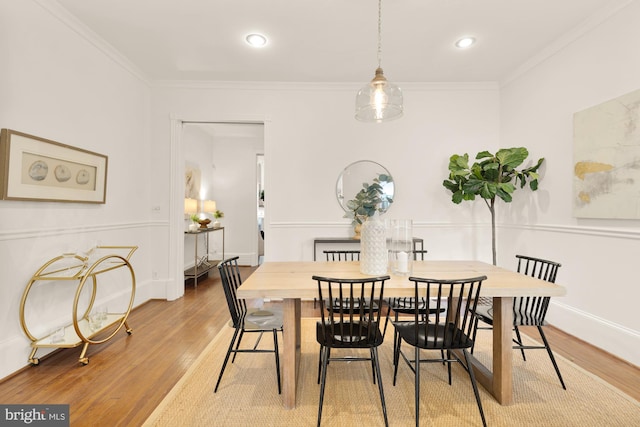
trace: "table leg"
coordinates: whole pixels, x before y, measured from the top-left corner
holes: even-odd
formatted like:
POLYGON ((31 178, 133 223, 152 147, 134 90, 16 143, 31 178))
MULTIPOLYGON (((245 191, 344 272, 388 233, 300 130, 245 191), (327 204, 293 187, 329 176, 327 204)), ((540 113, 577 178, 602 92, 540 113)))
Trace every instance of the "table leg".
POLYGON ((513 297, 504 297, 502 298, 493 298, 493 376, 492 393, 499 403, 503 405, 508 405, 513 403, 513 361, 512 340, 513 318, 513 297))
MULTIPOLYGON (((476 379, 486 390, 490 392, 501 405, 509 405, 513 403, 513 386, 512 353, 513 297, 500 298, 496 296, 493 300, 493 362, 492 371, 472 356, 471 361, 476 379)), ((458 352, 459 357, 463 356, 458 352)))
POLYGON ((282 366, 283 388, 283 404, 286 409, 294 409, 296 405, 297 379, 301 355, 301 299, 288 298, 284 299, 283 340, 282 366))

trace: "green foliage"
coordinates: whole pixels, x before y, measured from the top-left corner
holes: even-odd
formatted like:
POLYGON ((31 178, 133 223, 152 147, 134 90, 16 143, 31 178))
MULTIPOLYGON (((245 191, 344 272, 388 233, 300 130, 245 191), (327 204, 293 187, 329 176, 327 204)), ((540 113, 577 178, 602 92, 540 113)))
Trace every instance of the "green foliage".
POLYGON ((495 155, 487 151, 479 152, 476 156, 476 162, 469 166, 469 154, 459 155, 455 154, 450 157, 449 166, 449 179, 443 181, 443 186, 452 193, 452 201, 458 205, 464 200, 472 201, 479 195, 485 202, 491 213, 492 235, 492 246, 493 264, 496 265, 495 201, 497 197, 508 203, 512 201, 512 194, 518 187, 523 188, 528 181, 532 191, 538 190, 539 169, 545 159, 541 157, 535 165, 521 170, 516 169, 528 158, 528 150, 523 147, 511 148, 498 150, 495 155))
POLYGON ((214 218, 219 219, 224 217, 224 212, 220 211, 221 210, 216 210, 213 214, 214 218))
POLYGON ((528 150, 522 146, 516 148, 500 149, 495 155, 487 151, 482 151, 476 155, 476 162, 469 166, 469 154, 459 155, 455 154, 450 157, 449 166, 449 179, 443 181, 443 186, 452 192, 452 201, 457 204, 465 200, 474 200, 477 195, 486 200, 494 201, 496 196, 506 202, 511 202, 513 193, 519 184, 522 189, 528 181, 532 191, 537 190, 539 175, 537 171, 545 159, 541 157, 535 165, 521 170, 517 169, 528 156, 528 150))
POLYGON ((393 182, 391 175, 381 174, 375 178, 371 184, 364 182, 361 190, 356 194, 355 198, 346 202, 346 207, 350 210, 342 217, 352 219, 352 225, 361 224, 369 217, 373 216, 377 210, 379 212, 385 211, 393 200, 384 193, 383 185, 393 182))

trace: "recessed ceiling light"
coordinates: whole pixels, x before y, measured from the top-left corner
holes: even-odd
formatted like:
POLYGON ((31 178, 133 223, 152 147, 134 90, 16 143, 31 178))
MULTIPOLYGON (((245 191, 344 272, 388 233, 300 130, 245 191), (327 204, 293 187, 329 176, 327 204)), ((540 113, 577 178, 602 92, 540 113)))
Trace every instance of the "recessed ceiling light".
POLYGON ((455 42, 455 46, 462 49, 467 48, 474 44, 475 42, 475 38, 471 37, 464 37, 455 42))
POLYGON ((262 47, 266 45, 267 44, 267 40, 265 36, 260 34, 254 33, 252 34, 247 35, 245 39, 248 44, 253 47, 262 47))

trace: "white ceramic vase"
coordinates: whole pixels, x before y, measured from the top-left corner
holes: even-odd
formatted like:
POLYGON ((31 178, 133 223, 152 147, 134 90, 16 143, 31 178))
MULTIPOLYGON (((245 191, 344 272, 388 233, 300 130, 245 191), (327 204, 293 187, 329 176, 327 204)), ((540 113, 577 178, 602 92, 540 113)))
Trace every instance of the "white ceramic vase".
POLYGON ((377 212, 374 216, 366 220, 362 226, 361 235, 360 273, 370 275, 383 275, 387 273, 388 263, 388 254, 386 244, 386 230, 384 222, 379 217, 377 212))

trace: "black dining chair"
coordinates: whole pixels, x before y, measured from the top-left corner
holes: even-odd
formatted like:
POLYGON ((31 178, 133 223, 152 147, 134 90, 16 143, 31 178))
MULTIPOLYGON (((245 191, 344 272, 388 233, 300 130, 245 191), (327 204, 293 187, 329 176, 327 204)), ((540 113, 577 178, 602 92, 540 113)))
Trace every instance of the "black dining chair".
POLYGON ((231 317, 231 324, 235 330, 226 354, 214 391, 217 392, 219 386, 230 356, 233 352, 232 364, 238 353, 274 353, 275 357, 278 394, 281 390, 280 365, 277 332, 283 333, 283 311, 273 308, 256 310, 249 310, 245 300, 237 298, 236 291, 242 282, 237 262, 238 256, 220 262, 218 267, 227 303, 231 317), (273 334, 274 350, 264 349, 257 349, 264 332, 269 332, 273 334), (258 337, 253 348, 240 348, 241 341, 245 333, 258 333, 258 337))
MULTIPOLYGON (((323 250, 323 253, 325 256, 326 261, 330 262, 339 261, 360 261, 360 250, 323 250)), ((314 298, 314 310, 317 306, 317 300, 318 299, 314 298)))
POLYGON ((392 322, 399 340, 394 345, 394 386, 396 385, 397 375, 401 356, 414 374, 415 386, 415 416, 416 426, 419 426, 420 402, 420 363, 443 362, 448 364, 449 383, 451 386, 451 362, 459 362, 469 375, 483 424, 486 427, 486 421, 471 362, 471 356, 468 350, 473 344, 474 329, 477 324, 475 318, 477 299, 483 281, 487 280, 485 276, 460 280, 441 280, 413 277, 408 278, 414 282, 414 297, 417 302, 423 298, 427 305, 427 310, 440 311, 443 300, 447 300, 447 315, 425 319, 420 308, 415 305, 412 319, 392 322), (421 359, 421 350, 435 350, 440 352, 441 358, 421 359), (402 342, 414 347, 414 354, 412 359, 402 352, 402 342), (461 351, 464 361, 459 357, 461 351), (443 355, 446 350, 446 359, 443 355))
MULTIPOLYGON (((513 328, 515 335, 513 348, 520 350, 522 357, 526 362, 525 349, 546 349, 562 387, 567 389, 554 356, 543 330, 543 327, 547 324, 545 320, 551 297, 535 296, 528 297, 515 297, 513 303, 513 328), (544 345, 524 345, 521 337, 519 326, 536 326, 544 345)), ((517 272, 542 280, 555 283, 560 263, 544 259, 520 255, 515 255, 518 261, 517 272)), ((477 326, 475 332, 479 329, 491 329, 493 325, 493 306, 483 304, 477 306, 477 313, 476 322, 482 321, 490 327, 477 326)))
POLYGON ((321 315, 316 327, 316 340, 320 344, 321 362, 320 396, 319 403, 317 425, 321 424, 322 412, 329 362, 340 361, 370 361, 373 372, 373 383, 378 386, 385 425, 388 426, 388 420, 378 356, 378 347, 383 343, 383 336, 380 329, 381 311, 382 303, 370 304, 365 301, 382 301, 385 281, 389 280, 389 276, 355 279, 344 279, 313 276, 313 280, 317 280, 321 315), (369 357, 331 357, 331 349, 341 350, 346 349, 369 349, 369 357), (327 304, 328 301, 337 301, 337 304, 331 303, 327 304))
MULTIPOLYGON (((416 307, 416 300, 412 297, 393 297, 386 300, 388 306, 387 317, 385 321, 385 325, 383 330, 385 335, 389 319, 392 312, 396 322, 398 321, 400 315, 409 315, 413 314, 416 307)), ((442 313, 446 311, 446 303, 442 304, 437 312, 429 309, 427 302, 423 297, 418 302, 417 307, 420 311, 423 317, 423 321, 428 316, 438 313, 442 313)), ((423 260, 427 250, 417 250, 413 252, 414 256, 414 260, 423 260)), ((397 342, 397 334, 394 335, 394 343, 397 342)))

